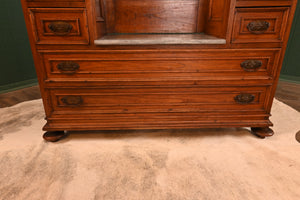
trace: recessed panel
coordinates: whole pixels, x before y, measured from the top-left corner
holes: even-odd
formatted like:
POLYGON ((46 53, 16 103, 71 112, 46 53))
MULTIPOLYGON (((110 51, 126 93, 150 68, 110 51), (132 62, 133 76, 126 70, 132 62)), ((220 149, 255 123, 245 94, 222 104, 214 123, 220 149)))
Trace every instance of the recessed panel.
POLYGON ((232 35, 232 43, 249 43, 266 42, 264 43, 271 42, 282 42, 284 36, 286 32, 285 29, 287 22, 287 20, 289 9, 288 7, 278 7, 274 8, 237 8, 234 23, 234 27, 232 35))
POLYGON ((199 4, 199 0, 150 0, 103 0, 105 10, 107 31, 109 33, 192 33, 197 32, 197 24, 199 4))
POLYGON ((29 10, 31 14, 32 27, 34 31, 35 35, 35 39, 37 44, 89 44, 89 38, 87 24, 87 18, 85 9, 77 8, 68 9, 68 8, 31 8, 29 10))

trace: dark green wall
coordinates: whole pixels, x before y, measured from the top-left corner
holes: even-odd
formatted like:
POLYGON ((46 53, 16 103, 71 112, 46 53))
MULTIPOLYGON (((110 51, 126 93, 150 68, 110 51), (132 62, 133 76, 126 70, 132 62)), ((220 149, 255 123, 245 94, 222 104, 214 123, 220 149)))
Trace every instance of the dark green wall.
POLYGON ((281 79, 282 79, 299 82, 300 84, 300 0, 298 0, 297 7, 290 36, 290 37, 284 61, 283 66, 281 73, 281 79))
POLYGON ((0 13, 0 78, 0 93, 6 91, 10 89, 14 89, 31 85, 37 83, 35 71, 29 43, 22 10, 20 0, 1 0, 0 13))
MULTIPOLYGON (((36 75, 34 68, 32 57, 22 11, 20 0, 1 0, 0 13, 0 59, 1 63, 0 70, 0 93, 32 85, 37 84, 36 75)), ((300 82, 300 0, 299 0, 291 34, 287 50, 281 75, 281 79, 300 82)))

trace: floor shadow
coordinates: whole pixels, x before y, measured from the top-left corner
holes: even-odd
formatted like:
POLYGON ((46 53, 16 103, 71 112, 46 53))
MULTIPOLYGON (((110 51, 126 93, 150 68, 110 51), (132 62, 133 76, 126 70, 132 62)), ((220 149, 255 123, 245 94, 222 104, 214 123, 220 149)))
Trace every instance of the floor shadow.
POLYGON ((169 138, 178 138, 187 137, 194 138, 217 137, 224 137, 229 135, 236 137, 242 137, 251 136, 256 137, 252 135, 250 130, 246 128, 206 128, 204 129, 178 129, 156 130, 125 130, 103 131, 68 131, 67 137, 58 143, 62 143, 74 140, 88 140, 92 139, 99 140, 120 140, 140 137, 152 139, 150 138, 158 138, 162 139, 169 138))

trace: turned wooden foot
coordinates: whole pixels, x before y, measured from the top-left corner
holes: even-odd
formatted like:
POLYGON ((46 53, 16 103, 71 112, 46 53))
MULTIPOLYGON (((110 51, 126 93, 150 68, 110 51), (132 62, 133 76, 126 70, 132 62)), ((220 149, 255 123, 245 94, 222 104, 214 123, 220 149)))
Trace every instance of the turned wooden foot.
POLYGON ((268 127, 252 127, 251 130, 254 135, 260 138, 263 138, 273 136, 274 134, 273 130, 268 127))
POLYGON ((43 136, 44 140, 48 141, 49 142, 56 142, 65 137, 66 137, 67 133, 66 133, 63 131, 52 131, 48 132, 45 132, 43 136))

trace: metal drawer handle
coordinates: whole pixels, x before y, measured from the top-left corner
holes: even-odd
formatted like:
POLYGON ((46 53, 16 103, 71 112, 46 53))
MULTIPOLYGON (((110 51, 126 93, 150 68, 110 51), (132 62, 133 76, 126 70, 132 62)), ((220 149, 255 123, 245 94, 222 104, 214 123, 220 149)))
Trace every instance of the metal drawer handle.
POLYGON ((69 106, 80 106, 83 102, 83 100, 81 96, 66 96, 62 98, 61 97, 61 101, 65 104, 69 106))
POLYGON ((80 67, 80 65, 79 64, 74 62, 70 62, 66 61, 67 62, 62 62, 58 64, 57 65, 57 69, 61 71, 61 73, 68 74, 72 74, 76 73, 76 72, 80 67))
POLYGON ((250 72, 257 71, 262 65, 263 64, 262 61, 258 60, 247 60, 243 62, 242 61, 241 66, 245 71, 250 72))
POLYGON ((237 103, 242 104, 249 104, 254 101, 255 97, 256 96, 251 94, 245 93, 244 93, 237 95, 234 99, 237 103))
POLYGON ((248 24, 247 27, 247 28, 251 33, 256 34, 262 34, 269 29, 270 25, 270 23, 266 21, 262 20, 256 20, 258 21, 253 21, 248 24))
POLYGON ((70 32, 73 28, 74 27, 70 24, 66 22, 62 21, 57 21, 50 23, 48 26, 48 27, 55 35, 59 35, 61 36, 69 34, 70 32))

